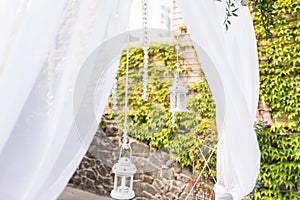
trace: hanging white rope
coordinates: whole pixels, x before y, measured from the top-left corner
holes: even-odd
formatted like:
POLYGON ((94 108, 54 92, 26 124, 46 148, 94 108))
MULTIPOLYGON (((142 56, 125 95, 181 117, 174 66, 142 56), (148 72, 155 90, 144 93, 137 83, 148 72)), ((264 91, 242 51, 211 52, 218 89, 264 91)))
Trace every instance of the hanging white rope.
POLYGON ((125 84, 125 98, 124 115, 124 130, 122 142, 123 142, 122 147, 122 148, 127 149, 129 148, 128 141, 128 81, 129 61, 129 39, 128 37, 128 41, 126 53, 126 67, 125 84))
POLYGON ((148 0, 142 0, 143 21, 143 43, 144 61, 144 66, 143 83, 143 92, 142 96, 143 100, 148 100, 147 92, 148 78, 148 57, 149 59, 148 52, 148 15, 147 17, 148 11, 148 0))
POLYGON ((180 110, 175 109, 180 107, 176 104, 178 103, 177 90, 179 88, 178 83, 180 82, 179 79, 179 48, 180 50, 179 43, 179 34, 177 31, 176 36, 176 44, 175 48, 176 54, 176 71, 174 77, 174 84, 175 84, 171 90, 170 95, 171 113, 172 111, 171 120, 171 126, 174 127, 175 127, 176 123, 176 116, 175 112, 182 111, 179 109, 180 110))
POLYGON ((115 77, 115 78, 112 89, 112 110, 116 111, 118 109, 118 105, 117 92, 117 77, 115 77))
POLYGON ((176 35, 176 44, 175 48, 176 52, 176 72, 178 75, 179 77, 179 48, 180 50, 179 43, 179 32, 177 32, 176 35))

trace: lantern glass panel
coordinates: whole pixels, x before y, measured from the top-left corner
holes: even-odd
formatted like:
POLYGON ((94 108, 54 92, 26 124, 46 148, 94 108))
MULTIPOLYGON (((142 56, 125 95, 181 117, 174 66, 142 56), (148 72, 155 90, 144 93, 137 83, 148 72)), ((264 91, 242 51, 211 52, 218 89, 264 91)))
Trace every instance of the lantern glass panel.
POLYGON ((186 95, 184 94, 180 94, 180 108, 184 108, 185 110, 186 106, 186 95))

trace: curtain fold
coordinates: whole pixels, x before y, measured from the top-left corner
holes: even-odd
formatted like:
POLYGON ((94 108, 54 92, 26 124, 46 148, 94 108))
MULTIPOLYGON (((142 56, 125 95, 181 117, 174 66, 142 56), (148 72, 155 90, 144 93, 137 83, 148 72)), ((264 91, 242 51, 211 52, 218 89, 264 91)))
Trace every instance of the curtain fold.
POLYGON ((93 57, 89 56, 97 47, 119 34, 124 33, 127 29, 131 0, 96 0, 74 1, 65 0, 27 1, 0 1, 4 8, 4 15, 12 16, 6 20, 0 19, 1 30, 0 35, 0 90, 1 94, 0 103, 0 131, 0 199, 7 200, 49 200, 56 199, 62 191, 83 157, 96 131, 109 94, 113 79, 107 78, 101 86, 101 96, 96 99, 93 99, 89 115, 91 119, 98 117, 90 122, 77 120, 88 95, 96 96, 98 82, 80 82, 79 77, 84 76, 91 81, 94 73, 85 73, 86 59, 89 58, 89 65, 92 70, 99 68, 97 78, 102 79, 108 72, 110 78, 115 74, 119 63, 108 63, 99 65, 97 57, 106 54, 114 55, 110 60, 120 56, 126 37, 118 37, 113 46, 106 46, 93 57), (82 91, 75 90, 80 83, 82 91), (79 127, 86 127, 85 132, 80 131, 79 127), (78 102, 75 106, 74 101, 78 102))
POLYGON ((258 173, 260 164, 260 153, 256 137, 253 126, 258 100, 258 63, 256 43, 251 17, 247 7, 243 7, 237 3, 238 9, 238 17, 230 17, 231 24, 226 32, 224 22, 226 15, 226 1, 213 1, 201 0, 197 1, 187 0, 178 0, 178 6, 182 13, 201 63, 216 103, 217 124, 219 139, 217 154, 217 182, 215 186, 216 199, 231 199, 238 200, 252 191, 254 187, 258 173))

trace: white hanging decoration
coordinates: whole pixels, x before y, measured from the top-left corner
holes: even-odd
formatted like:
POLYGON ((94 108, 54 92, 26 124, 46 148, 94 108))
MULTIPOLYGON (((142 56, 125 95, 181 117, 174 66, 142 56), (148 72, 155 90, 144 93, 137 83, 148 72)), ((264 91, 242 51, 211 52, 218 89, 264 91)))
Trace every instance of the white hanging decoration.
POLYGON ((115 175, 114 176, 114 188, 111 192, 111 197, 115 199, 131 199, 135 196, 135 192, 133 190, 133 177, 136 172, 136 168, 135 166, 131 161, 132 150, 129 144, 128 137, 128 125, 127 121, 128 115, 128 76, 129 54, 129 50, 127 47, 126 68, 125 93, 125 103, 124 110, 125 114, 124 121, 124 130, 121 149, 118 162, 113 166, 112 170, 115 175), (129 150, 130 154, 129 157, 123 156, 122 155, 123 150, 129 150), (118 180, 120 179, 121 181, 118 180))
POLYGON ((142 99, 146 101, 147 100, 148 100, 147 94, 148 76, 148 57, 149 59, 148 52, 148 15, 147 17, 148 11, 148 0, 142 0, 143 21, 143 43, 144 61, 144 66, 143 83, 143 88, 142 99))
POLYGON ((176 39, 177 40, 176 49, 176 58, 177 56, 176 65, 176 73, 175 73, 173 85, 169 88, 170 100, 170 111, 172 114, 172 126, 175 126, 176 115, 174 114, 177 112, 188 112, 187 108, 186 107, 186 95, 188 91, 188 89, 184 86, 180 80, 179 73, 179 50, 178 37, 178 33, 176 39))
POLYGON ((120 155, 118 162, 113 166, 112 170, 115 175, 114 176, 114 188, 111 192, 111 197, 117 199, 131 199, 135 196, 135 192, 133 190, 133 177, 136 172, 136 168, 134 164, 131 161, 131 155, 132 151, 130 147, 130 157, 121 157, 122 153, 123 147, 122 145, 120 155), (118 180, 120 179, 121 181, 118 180))
POLYGON ((113 83, 112 92, 112 110, 116 111, 117 109, 118 111, 118 106, 117 91, 117 77, 116 77, 113 83))
POLYGON ((179 73, 176 73, 174 79, 173 85, 169 88, 170 98, 170 106, 171 104, 170 112, 186 112, 188 111, 186 107, 186 95, 188 91, 187 89, 182 83, 179 78, 179 73))

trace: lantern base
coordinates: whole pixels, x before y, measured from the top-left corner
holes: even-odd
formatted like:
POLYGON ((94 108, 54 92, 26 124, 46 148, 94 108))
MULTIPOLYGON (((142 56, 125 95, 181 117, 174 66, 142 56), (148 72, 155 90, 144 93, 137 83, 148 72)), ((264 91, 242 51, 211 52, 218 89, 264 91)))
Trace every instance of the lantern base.
POLYGON ((122 192, 120 188, 115 189, 117 190, 113 189, 110 194, 112 198, 117 199, 123 200, 127 199, 131 199, 135 197, 135 193, 134 191, 127 188, 128 189, 124 192, 122 192))

